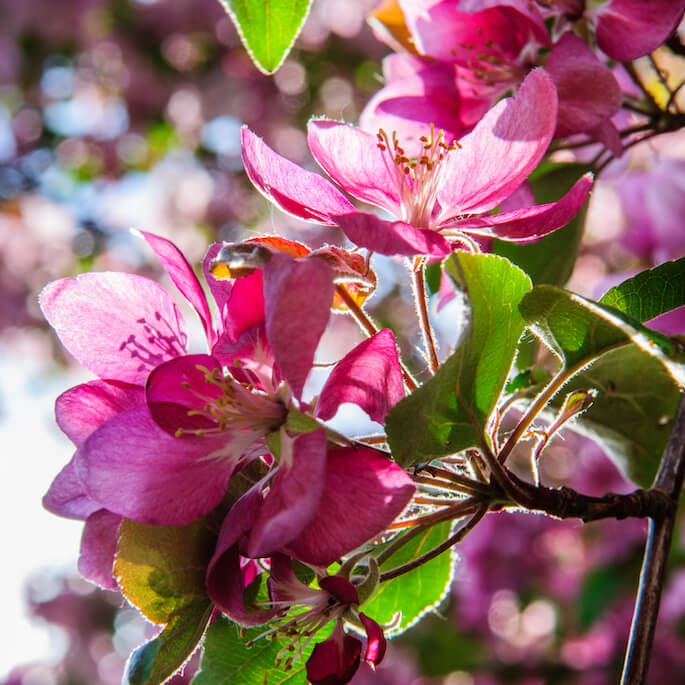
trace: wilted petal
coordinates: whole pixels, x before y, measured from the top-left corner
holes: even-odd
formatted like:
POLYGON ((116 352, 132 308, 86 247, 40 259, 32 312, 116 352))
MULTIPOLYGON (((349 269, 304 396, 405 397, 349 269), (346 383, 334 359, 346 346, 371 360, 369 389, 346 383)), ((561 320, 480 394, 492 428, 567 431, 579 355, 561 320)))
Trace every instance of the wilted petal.
POLYGON ((501 101, 485 115, 470 134, 461 139, 461 147, 447 155, 440 170, 440 187, 438 197, 442 210, 440 221, 462 214, 488 211, 501 202, 523 182, 545 154, 556 128, 557 108, 557 94, 551 78, 542 69, 535 69, 528 75, 515 96, 501 101))
POLYGON ((608 55, 614 59, 622 61, 629 61, 645 55, 659 47, 676 29, 685 10, 685 2, 681 0, 611 0, 601 4, 587 14, 596 18, 596 34, 599 47, 608 55))
POLYGON ((264 291, 266 332, 273 354, 282 374, 296 397, 300 397, 307 377, 312 367, 315 352, 328 321, 333 300, 334 287, 332 269, 323 259, 313 258, 298 262, 285 255, 275 254, 266 264, 264 270, 264 291))
MULTIPOLYGON (((316 160, 329 176, 354 197, 387 210, 396 215, 401 214, 400 203, 395 175, 390 175, 384 155, 378 147, 378 138, 351 125, 324 119, 312 119, 308 124, 308 143, 311 151, 316 160)), ((337 213, 349 214, 353 209, 337 213)))
POLYGON ((115 381, 103 381, 97 380, 76 386, 62 393, 56 400, 55 411, 57 424, 76 446, 80 446, 92 432, 109 419, 126 410, 142 404, 145 400, 144 390, 141 386, 115 381))
POLYGON ((176 438, 161 429, 154 421, 146 405, 122 413, 106 423, 88 438, 75 455, 77 473, 89 496, 111 511, 144 523, 159 525, 183 525, 191 522, 212 510, 224 495, 232 471, 240 456, 230 452, 230 443, 223 434, 200 437, 176 438))
POLYGON ((404 508, 411 498, 415 488, 409 476, 391 460, 370 449, 344 449, 329 451, 326 468, 326 481, 321 501, 326 504, 320 507, 315 517, 304 529, 299 536, 288 545, 284 551, 296 558, 313 565, 326 566, 338 558, 356 548, 384 530, 404 508))
POLYGON ((401 221, 392 222, 383 220, 372 214, 359 212, 337 217, 336 222, 348 238, 358 246, 380 254, 389 255, 414 256, 424 254, 441 257, 445 256, 451 252, 450 244, 437 232, 430 229, 417 228, 401 221))
POLYGON ((494 236, 506 241, 517 242, 527 242, 535 240, 567 224, 579 211, 588 195, 592 185, 592 174, 586 174, 578 180, 567 194, 557 202, 506 212, 492 216, 483 216, 465 220, 459 223, 455 227, 466 232, 481 233, 494 236))
POLYGON ((404 384, 393 333, 389 329, 385 329, 358 345, 336 364, 321 392, 317 407, 317 416, 325 420, 332 419, 341 403, 350 402, 358 405, 367 413, 372 420, 383 423, 385 417, 394 404, 404 397, 404 384))
POLYGON ((557 125, 555 137, 562 137, 588 130, 609 118, 619 110, 622 100, 621 88, 610 69, 600 61, 581 38, 569 32, 563 35, 551 50, 545 69, 551 76, 557 89, 559 104, 557 125))
POLYGON ((292 444, 292 454, 282 458, 283 462, 280 466, 267 495, 258 513, 247 543, 247 555, 251 557, 263 557, 282 549, 301 532, 314 516, 319 507, 324 486, 326 465, 326 438, 323 429, 314 432, 299 435, 292 444))
POLYGON ((113 565, 118 542, 119 529, 122 517, 103 509, 101 509, 88 517, 83 530, 78 565, 79 573, 85 578, 105 589, 118 590, 118 586, 113 576, 113 565))
POLYGON ((164 361, 184 354, 187 337, 182 316, 169 294, 158 284, 144 277, 125 273, 103 272, 82 274, 74 278, 63 279, 48 284, 40 294, 40 305, 43 313, 69 352, 86 368, 101 378, 112 379, 142 385, 153 368, 164 361))
POLYGON ((143 231, 137 231, 147 242, 156 254, 165 270, 175 285, 197 312, 203 325, 210 347, 214 341, 215 333, 212 327, 211 315, 205 294, 200 283, 188 262, 177 246, 165 238, 143 231))
POLYGON ((96 502, 86 493, 85 486, 77 475, 73 458, 60 472, 53 481, 47 493, 43 498, 43 505, 48 511, 61 516, 81 520, 85 520, 93 513, 101 508, 100 504, 96 502))
POLYGON ((298 218, 322 224, 332 225, 331 216, 352 211, 354 208, 344 195, 331 183, 320 175, 307 171, 279 155, 270 148, 257 136, 247 128, 242 128, 242 157, 246 173, 254 185, 262 194, 285 212, 298 218))

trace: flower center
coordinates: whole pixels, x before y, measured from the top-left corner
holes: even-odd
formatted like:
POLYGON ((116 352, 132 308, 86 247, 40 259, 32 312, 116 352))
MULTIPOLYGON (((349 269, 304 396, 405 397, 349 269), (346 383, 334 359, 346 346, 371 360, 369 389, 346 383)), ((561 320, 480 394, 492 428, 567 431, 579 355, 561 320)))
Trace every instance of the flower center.
POLYGON ((422 148, 418 157, 410 158, 400 144, 396 132, 392 132, 392 138, 381 128, 377 135, 377 146, 381 150, 384 162, 390 176, 395 181, 402 209, 402 220, 418 228, 430 228, 432 215, 435 208, 439 183, 438 169, 448 154, 460 147, 458 142, 447 143, 442 128, 436 134, 433 123, 430 127, 430 136, 420 136, 422 148))

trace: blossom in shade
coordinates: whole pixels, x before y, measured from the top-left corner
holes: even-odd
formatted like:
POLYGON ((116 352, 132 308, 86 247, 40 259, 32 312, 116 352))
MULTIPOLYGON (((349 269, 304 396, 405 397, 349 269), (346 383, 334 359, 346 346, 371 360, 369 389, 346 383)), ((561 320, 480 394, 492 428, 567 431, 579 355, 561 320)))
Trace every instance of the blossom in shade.
POLYGON ((326 173, 353 197, 388 211, 396 220, 385 220, 373 214, 356 210, 343 193, 329 181, 280 157, 248 129, 242 129, 243 159, 248 176, 258 189, 281 209, 300 218, 322 224, 339 226, 354 244, 382 254, 445 256, 456 246, 473 245, 469 235, 492 235, 504 240, 520 242, 533 241, 566 224, 582 206, 592 184, 591 176, 583 176, 559 202, 492 215, 488 213, 515 191, 543 157, 556 127, 556 90, 549 76, 542 69, 529 73, 515 98, 502 100, 458 143, 447 143, 441 130, 423 139, 423 155, 413 159, 407 156, 399 140, 383 131, 375 137, 353 126, 315 118, 308 125, 308 142, 313 155, 326 173))

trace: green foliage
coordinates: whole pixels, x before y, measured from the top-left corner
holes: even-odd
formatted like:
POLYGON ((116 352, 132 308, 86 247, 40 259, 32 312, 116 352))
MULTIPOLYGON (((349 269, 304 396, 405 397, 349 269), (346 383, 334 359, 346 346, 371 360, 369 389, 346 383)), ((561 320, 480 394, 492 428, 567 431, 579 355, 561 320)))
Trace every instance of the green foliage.
MULTIPOLYGON (((200 670, 192 681, 193 685, 262 685, 304 685, 306 678, 305 664, 316 643, 325 640, 331 632, 333 624, 321 630, 303 652, 302 656, 287 669, 284 661, 280 666, 275 666, 279 653, 288 645, 286 640, 255 639, 264 631, 259 628, 241 631, 240 627, 223 617, 218 617, 207 630, 200 670), (255 640, 251 647, 247 646, 250 640, 255 640)), ((289 658, 296 652, 286 652, 289 658)))
POLYGON ((394 407, 386 419, 386 429, 394 458, 404 467, 455 452, 479 444, 483 430, 507 379, 524 325, 518 306, 522 298, 531 288, 530 279, 517 267, 505 259, 494 255, 475 255, 461 252, 446 260, 445 269, 457 286, 465 292, 470 306, 470 320, 462 340, 457 349, 440 368, 436 375, 394 407))
MULTIPOLYGON (((411 571, 381 584, 371 600, 363 605, 362 611, 380 623, 393 626, 385 635, 392 636, 403 632, 416 623, 423 616, 441 603, 447 594, 452 580, 454 564, 452 554, 448 551, 411 571)), ((401 548, 381 565, 381 571, 384 572, 408 563, 428 552, 444 542, 451 533, 451 521, 437 525, 421 533, 401 548)))
POLYGON ((120 527, 120 536, 114 568, 115 574, 124 595, 148 620, 166 626, 159 636, 136 650, 129 661, 124 682, 130 685, 157 685, 164 682, 178 670, 192 654, 201 639, 212 612, 212 604, 205 590, 205 574, 217 538, 202 521, 185 526, 171 527, 152 526, 125 519, 120 527))
POLYGON ((303 26, 313 0, 219 0, 231 17, 235 24, 245 48, 259 70, 267 74, 273 73, 281 66, 303 26))
POLYGON ((610 289, 600 300, 602 304, 612 307, 630 316, 640 322, 644 322, 673 309, 685 305, 685 257, 675 261, 667 262, 652 269, 646 270, 610 289))
MULTIPOLYGON (((565 284, 572 272, 577 256, 582 237, 587 206, 587 202, 572 220, 564 227, 533 243, 519 244, 494 239, 492 252, 505 257, 523 269, 530 277, 534 285, 546 284, 559 285, 565 284)), ((589 170, 588 166, 575 163, 553 164, 546 163, 540 166, 529 180, 537 205, 559 201, 561 195, 567 192, 578 179, 589 170)))

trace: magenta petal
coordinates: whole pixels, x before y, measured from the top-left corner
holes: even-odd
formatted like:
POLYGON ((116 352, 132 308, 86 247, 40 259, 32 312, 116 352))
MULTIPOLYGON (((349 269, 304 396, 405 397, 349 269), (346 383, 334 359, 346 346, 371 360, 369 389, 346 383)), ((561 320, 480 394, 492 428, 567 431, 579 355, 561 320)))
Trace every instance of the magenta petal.
POLYGON ((217 256, 223 247, 224 243, 213 243, 209 247, 202 262, 202 269, 205 281, 208 285, 214 299, 216 306, 216 325, 217 333, 221 334, 223 327, 223 315, 226 303, 231 293, 234 281, 229 279, 223 280, 216 279, 211 272, 211 263, 217 256))
POLYGON ((175 438, 157 426, 145 404, 119 414, 93 433, 75 455, 77 474, 84 484, 88 495, 111 511, 144 523, 160 525, 183 525, 191 522, 212 510, 224 496, 230 476, 240 455, 230 453, 230 444, 223 434, 201 437, 175 438))
POLYGON ((212 327, 211 315, 205 294, 200 283, 188 262, 177 246, 165 238, 143 231, 139 231, 140 235, 144 238, 156 254, 170 278, 183 295, 198 313, 204 328, 210 348, 215 338, 215 333, 212 327))
POLYGON ((48 511, 61 516, 80 520, 84 520, 97 510, 101 509, 101 505, 88 496, 84 485, 78 476, 72 459, 60 472, 53 481, 47 493, 43 498, 43 505, 48 511))
POLYGON ((332 419, 341 403, 350 402, 358 405, 367 413, 372 420, 383 423, 385 417, 394 404, 404 397, 404 384, 393 333, 388 329, 384 329, 358 345, 336 364, 321 392, 317 407, 317 416, 325 420, 332 419))
POLYGON ((439 221, 444 222, 459 214, 484 212, 491 209, 501 202, 525 180, 545 154, 556 128, 557 108, 556 90, 550 76, 541 69, 535 69, 527 76, 515 97, 503 100, 490 110, 471 132, 461 140, 461 147, 447 155, 440 170, 440 187, 438 198, 443 211, 439 221))
POLYGON ((118 590, 118 586, 113 576, 113 567, 118 541, 119 529, 122 517, 104 509, 100 509, 89 516, 83 529, 78 567, 79 573, 85 578, 105 589, 118 590))
POLYGON ((313 432, 300 435, 295 439, 292 448, 291 464, 286 464, 285 458, 281 464, 255 520, 247 545, 247 555, 251 557, 263 557, 281 549, 302 531, 313 517, 319 507, 324 484, 326 464, 326 438, 323 429, 313 432))
POLYGON ((240 563, 239 542, 242 537, 251 527, 261 503, 261 494, 258 488, 253 488, 240 498, 231 508, 222 525, 214 554, 209 564, 206 578, 207 592, 217 608, 239 624, 247 626, 260 625, 270 620, 281 609, 268 609, 251 612, 245 607, 243 596, 244 586, 240 563))
POLYGON ((424 254, 441 257, 445 256, 451 252, 449 244, 438 232, 430 229, 417 228, 401 221, 391 222, 383 220, 372 214, 358 212, 337 217, 336 222, 350 240, 358 246, 380 254, 389 255, 414 256, 424 254))
POLYGON ((232 342, 236 342, 243 333, 252 327, 262 322, 264 318, 263 273, 261 269, 257 269, 254 273, 243 277, 235 281, 230 295, 226 303, 224 325, 227 333, 231 338, 232 342))
POLYGON ((602 64, 582 39, 570 32, 563 35, 551 50, 545 69, 551 76, 557 89, 559 104, 557 127, 555 137, 562 137, 589 130, 610 117, 619 110, 622 100, 621 88, 610 69, 602 64))
POLYGON ((338 622, 332 636, 323 642, 316 645, 306 664, 307 680, 312 685, 344 685, 350 681, 356 672, 361 660, 361 642, 356 638, 343 632, 342 626, 338 622))
POLYGON ((50 283, 41 291, 40 304, 43 313, 69 352, 86 368, 99 377, 143 385, 151 369, 164 361, 184 354, 187 337, 182 316, 169 294, 154 281, 132 274, 109 272, 83 274, 50 283))
POLYGON ((322 259, 314 257, 303 261, 297 261, 283 254, 276 254, 271 257, 264 268, 264 294, 267 337, 273 354, 282 374, 297 398, 301 397, 303 387, 312 366, 316 349, 328 322, 334 294, 333 273, 329 265, 322 259))
MULTIPOLYGON (((319 164, 334 181, 356 198, 385 209, 396 215, 401 215, 400 203, 395 176, 390 174, 383 154, 379 148, 377 138, 351 125, 324 119, 312 119, 308 124, 308 144, 313 155, 319 164)), ((351 208, 336 214, 348 214, 355 209, 351 208)))
POLYGON ((242 157, 246 173, 257 189, 267 198, 285 212, 298 218, 326 225, 332 225, 331 216, 352 211, 353 207, 344 195, 331 183, 320 175, 305 170, 279 155, 270 148, 257 136, 247 128, 242 128, 242 157))
POLYGON ((142 404, 146 399, 142 386, 112 381, 102 381, 98 380, 76 386, 66 391, 57 398, 55 406, 56 421, 64 433, 79 447, 92 432, 109 419, 126 410, 142 404))
POLYGON ((344 604, 359 604, 359 599, 356 587, 344 576, 335 575, 333 576, 326 576, 319 580, 319 586, 340 602, 344 604))
POLYGON ((597 23, 596 34, 599 47, 608 55, 616 60, 629 61, 645 55, 659 47, 676 29, 685 10, 685 2, 681 0, 611 0, 600 5, 588 13, 595 15, 597 23))
POLYGON ((328 452, 325 488, 321 499, 325 506, 321 506, 313 520, 306 526, 299 536, 288 545, 286 551, 296 558, 313 565, 326 566, 380 533, 399 515, 413 495, 415 488, 409 476, 396 464, 372 450, 344 448, 328 452))
POLYGON ((518 242, 527 242, 535 240, 567 224, 581 208, 592 186, 593 178, 591 174, 586 174, 574 184, 568 193, 557 202, 523 209, 514 210, 496 215, 477 217, 463 221, 455 226, 460 230, 471 233, 479 233, 495 236, 505 241, 518 242))
POLYGON ((379 624, 371 618, 360 612, 359 617, 365 629, 367 636, 367 645, 364 660, 377 666, 382 660, 385 654, 387 647, 387 642, 383 630, 379 624))

